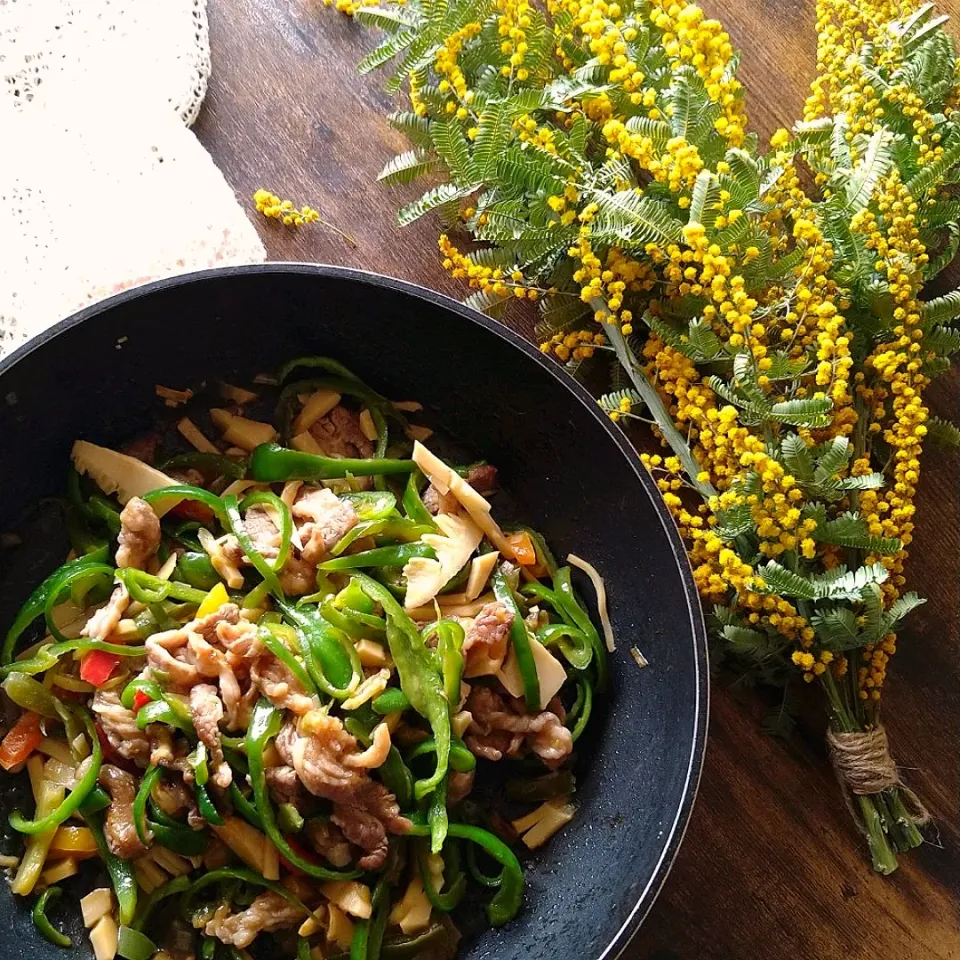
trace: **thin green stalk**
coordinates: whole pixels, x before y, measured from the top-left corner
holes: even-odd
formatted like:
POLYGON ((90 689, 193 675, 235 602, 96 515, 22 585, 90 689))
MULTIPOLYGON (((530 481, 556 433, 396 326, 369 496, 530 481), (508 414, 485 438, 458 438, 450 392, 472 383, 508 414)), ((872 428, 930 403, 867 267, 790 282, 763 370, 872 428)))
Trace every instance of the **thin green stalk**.
POLYGON ((680 461, 691 484, 705 501, 717 495, 717 491, 711 483, 697 479, 703 469, 692 453, 686 438, 676 427, 656 387, 650 382, 617 323, 606 325, 605 333, 614 347, 618 359, 654 419, 663 438, 680 461))

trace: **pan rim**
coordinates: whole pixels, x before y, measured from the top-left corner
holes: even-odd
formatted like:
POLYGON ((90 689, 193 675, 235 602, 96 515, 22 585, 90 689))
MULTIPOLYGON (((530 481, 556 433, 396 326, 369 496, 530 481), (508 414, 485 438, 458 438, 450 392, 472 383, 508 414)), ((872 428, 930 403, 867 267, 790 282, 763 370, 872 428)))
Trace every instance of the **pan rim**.
POLYGON ((648 497, 666 535, 681 582, 693 641, 696 696, 691 748, 680 801, 659 858, 646 885, 636 895, 636 901, 627 918, 596 960, 618 960, 651 910, 673 866, 690 821, 703 770, 709 717, 710 691, 706 627, 690 564, 675 524, 653 482, 625 435, 614 427, 585 388, 562 371, 557 364, 546 359, 532 344, 504 325, 446 295, 419 284, 370 271, 328 264, 288 261, 273 261, 265 263, 236 264, 178 274, 133 287, 82 309, 54 324, 0 360, 0 379, 19 362, 65 332, 121 304, 146 297, 157 291, 234 276, 299 274, 339 279, 404 294, 446 310, 480 327, 521 352, 586 407, 596 424, 616 445, 648 497))

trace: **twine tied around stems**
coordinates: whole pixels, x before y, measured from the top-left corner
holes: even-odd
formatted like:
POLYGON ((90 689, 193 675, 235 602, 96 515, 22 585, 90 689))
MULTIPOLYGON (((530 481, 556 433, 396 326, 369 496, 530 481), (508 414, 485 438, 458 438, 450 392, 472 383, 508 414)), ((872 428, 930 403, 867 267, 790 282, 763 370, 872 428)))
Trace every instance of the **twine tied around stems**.
POLYGON ((852 815, 857 819, 852 797, 878 794, 887 789, 899 786, 911 819, 916 826, 922 826, 930 822, 931 815, 914 791, 903 785, 897 766, 890 753, 886 732, 881 723, 869 730, 853 732, 838 732, 828 728, 827 737, 830 757, 834 770, 843 790, 846 803, 852 815))

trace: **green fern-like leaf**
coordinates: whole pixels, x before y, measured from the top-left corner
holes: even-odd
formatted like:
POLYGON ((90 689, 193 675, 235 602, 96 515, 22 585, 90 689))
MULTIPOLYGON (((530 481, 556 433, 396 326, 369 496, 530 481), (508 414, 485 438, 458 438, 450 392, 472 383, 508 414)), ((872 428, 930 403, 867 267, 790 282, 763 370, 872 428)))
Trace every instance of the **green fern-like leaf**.
POLYGON ((923 320, 926 325, 931 326, 952 321, 960 317, 960 289, 956 289, 942 296, 923 303, 923 320))
POLYGON ((663 153, 672 134, 671 128, 666 122, 649 118, 645 116, 636 116, 629 119, 626 125, 629 132, 651 139, 654 150, 658 153, 663 153))
POLYGON ((960 448, 960 428, 950 422, 938 417, 934 416, 929 418, 926 424, 928 433, 927 437, 936 446, 942 449, 948 450, 960 448))
POLYGON ((792 684, 787 682, 783 690, 780 704, 772 708, 766 713, 761 722, 761 731, 767 736, 781 740, 788 740, 795 731, 800 710, 792 684))
POLYGON ((906 187, 912 197, 918 201, 923 200, 928 192, 942 184, 960 161, 960 139, 945 150, 937 160, 925 165, 919 173, 907 182, 906 187))
POLYGON ((854 611, 848 607, 840 606, 835 608, 819 611, 813 614, 810 620, 811 624, 824 647, 835 652, 843 652, 861 647, 868 641, 858 629, 854 611))
POLYGON ((805 442, 798 434, 791 433, 784 436, 781 442, 781 454, 788 469, 795 478, 802 483, 812 482, 814 478, 814 470, 813 459, 805 442))
POLYGON ((628 400, 632 406, 643 407, 643 401, 639 394, 632 388, 626 388, 624 389, 616 390, 601 396, 599 402, 602 409, 607 413, 616 412, 620 412, 621 408, 621 401, 628 400))
POLYGON ((846 206, 850 212, 855 213, 864 209, 870 201, 878 183, 891 169, 893 162, 892 140, 894 136, 885 128, 881 127, 871 136, 862 159, 854 168, 845 185, 846 206))
POLYGON ((397 217, 398 226, 406 226, 442 205, 467 198, 475 188, 471 186, 463 187, 448 183, 444 183, 427 191, 418 200, 406 205, 399 210, 397 217))
POLYGON ((381 67, 408 49, 418 36, 417 30, 411 28, 399 32, 388 37, 358 63, 357 69, 360 74, 367 74, 381 67))
POLYGON ((817 586, 807 577, 789 570, 784 567, 776 561, 772 560, 756 568, 757 575, 763 579, 765 585, 763 592, 809 600, 816 600, 818 596, 817 586))
POLYGON ((389 114, 388 121, 393 128, 404 134, 413 145, 422 148, 429 148, 433 145, 429 130, 430 122, 427 118, 419 116, 413 112, 399 111, 389 114))
POLYGON ((502 318, 509 303, 514 299, 510 296, 500 296, 490 291, 481 290, 475 292, 466 298, 464 302, 467 306, 496 319, 502 318))
POLYGON ((928 333, 924 338, 922 346, 924 351, 929 351, 945 359, 960 349, 960 330, 952 327, 940 326, 928 333))
POLYGON ((711 226, 716 218, 716 203, 719 196, 719 185, 714 174, 708 170, 703 170, 697 175, 692 192, 688 222, 692 224, 697 223, 706 226, 711 226))
POLYGON ((477 124, 478 131, 474 141, 473 162, 477 178, 485 182, 490 180, 495 170, 498 156, 503 149, 504 139, 508 125, 508 111, 502 101, 487 105, 480 113, 477 124))
POLYGON ((353 14, 356 22, 383 30, 388 33, 394 34, 402 27, 412 27, 409 16, 403 7, 393 6, 387 7, 379 6, 377 7, 362 7, 353 14))
POLYGON ((819 482, 831 479, 841 470, 845 467, 852 454, 852 449, 847 437, 834 437, 820 449, 818 462, 814 478, 819 482))
POLYGON ((751 508, 748 503, 742 503, 723 511, 719 513, 717 525, 713 528, 713 532, 721 539, 727 542, 731 542, 752 530, 754 525, 751 508))
POLYGON ((430 129, 432 141, 437 154, 446 166, 452 181, 460 185, 476 182, 478 178, 475 175, 466 138, 460 125, 457 121, 449 119, 441 119, 433 122, 430 129))
POLYGON ((828 398, 806 398, 779 402, 772 405, 765 415, 769 419, 779 423, 816 429, 828 427, 831 421, 829 414, 833 407, 832 401, 828 398))
POLYGON ((870 564, 851 571, 842 566, 811 578, 817 593, 816 600, 835 601, 846 600, 851 601, 860 599, 865 587, 884 583, 890 574, 881 563, 870 564))
POLYGON ((899 539, 870 536, 865 519, 849 512, 839 517, 818 526, 811 534, 812 538, 818 542, 885 555, 898 553, 902 548, 902 543, 899 539))
POLYGON ((905 618, 914 610, 925 603, 925 599, 920 597, 914 592, 908 592, 897 599, 891 606, 884 618, 881 635, 897 631, 905 618))
POLYGON ((882 473, 870 473, 856 476, 847 477, 836 481, 836 489, 843 491, 880 489, 884 484, 885 479, 882 473))
POLYGON ((593 198, 599 208, 594 225, 593 235, 610 239, 632 248, 655 242, 662 245, 681 242, 683 225, 671 215, 663 204, 627 189, 613 193, 595 192, 593 198))
POLYGON ((395 186, 408 184, 423 176, 436 173, 442 168, 438 160, 425 154, 419 148, 401 153, 388 162, 377 177, 378 181, 387 186, 395 186))

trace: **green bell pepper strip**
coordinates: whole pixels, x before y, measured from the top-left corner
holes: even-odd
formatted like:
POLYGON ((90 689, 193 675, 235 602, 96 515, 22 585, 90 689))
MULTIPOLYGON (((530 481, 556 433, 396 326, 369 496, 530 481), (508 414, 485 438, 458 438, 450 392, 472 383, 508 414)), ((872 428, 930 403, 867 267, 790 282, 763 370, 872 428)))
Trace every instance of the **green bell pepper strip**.
POLYGON ((430 828, 430 851, 435 854, 441 851, 447 836, 449 821, 447 806, 447 775, 440 782, 431 795, 427 811, 427 817, 430 828))
POLYGON ((462 626, 453 620, 441 620, 436 624, 437 642, 436 653, 440 663, 444 686, 444 691, 451 710, 455 710, 461 699, 461 684, 465 663, 465 659, 462 650, 465 634, 462 626))
POLYGON ((451 732, 449 704, 445 695, 441 678, 434 666, 432 655, 426 647, 416 626, 387 588, 364 574, 356 574, 360 587, 373 599, 382 605, 387 621, 387 642, 399 676, 401 688, 416 711, 429 722, 434 734, 436 754, 436 769, 429 778, 417 781, 414 788, 415 796, 418 800, 433 792, 446 775, 450 751, 451 732))
POLYGON ((118 933, 117 948, 117 955, 125 960, 149 960, 157 952, 158 946, 141 932, 129 926, 121 926, 118 933))
POLYGON ((216 808, 205 786, 195 783, 195 792, 197 807, 200 814, 207 822, 213 825, 219 826, 223 825, 225 821, 216 808))
POLYGON ((56 946, 63 948, 70 948, 73 944, 72 939, 55 928, 46 914, 47 907, 53 905, 60 897, 62 893, 61 888, 55 886, 47 888, 40 896, 32 909, 32 919, 36 928, 43 938, 56 946))
POLYGON ((535 803, 546 801, 561 796, 567 796, 575 791, 576 780, 573 774, 568 770, 557 770, 532 779, 508 779, 505 784, 505 793, 508 799, 516 802, 535 803))
POLYGON ((8 664, 13 658, 18 640, 24 632, 44 611, 49 594, 56 592, 58 596, 63 587, 61 585, 70 578, 74 570, 102 567, 108 556, 108 548, 105 544, 94 552, 64 564, 42 582, 33 592, 21 608, 6 635, 0 655, 3 664, 8 664))
POLYGON ((225 530, 229 528, 223 500, 212 492, 189 484, 176 484, 149 492, 143 495, 142 499, 151 505, 157 502, 174 496, 184 500, 189 500, 201 503, 212 511, 225 530))
POLYGON ((539 679, 526 625, 515 600, 513 592, 501 568, 497 568, 492 577, 493 590, 496 598, 513 616, 513 622, 510 631, 510 639, 523 683, 525 705, 528 711, 533 712, 540 710, 540 692, 539 679))
MULTIPOLYGON (((323 356, 312 355, 294 358, 286 362, 278 371, 277 382, 282 385, 293 371, 301 368, 314 369, 319 369, 342 379, 351 381, 362 386, 364 382, 347 367, 335 359, 323 356)), ((383 398, 379 398, 385 403, 388 402, 383 398)))
POLYGON ((436 528, 401 517, 395 517, 360 522, 348 531, 330 550, 330 555, 334 557, 341 556, 348 547, 358 540, 368 536, 407 543, 418 541, 425 534, 435 532, 436 528))
POLYGON ((370 567, 403 567, 410 559, 419 557, 435 559, 435 551, 428 544, 414 542, 376 548, 351 555, 343 555, 319 564, 317 569, 330 572, 370 567))
POLYGON ((72 704, 68 709, 82 720, 91 744, 91 757, 86 771, 60 805, 48 815, 38 820, 27 820, 17 809, 9 815, 9 824, 18 832, 33 835, 45 832, 61 824, 78 809, 96 785, 102 761, 102 748, 92 719, 84 709, 72 704))
POLYGON ((114 538, 120 533, 121 525, 120 513, 105 497, 94 495, 89 498, 88 505, 88 511, 91 516, 104 524, 114 538))
POLYGON ((211 476, 223 476, 233 480, 245 479, 247 467, 246 461, 238 461, 217 453, 196 451, 172 456, 157 467, 162 471, 194 468, 211 476))
MULTIPOLYGON (((227 515, 229 528, 236 537, 247 557, 269 587, 272 594, 281 598, 285 596, 283 589, 277 576, 278 565, 271 564, 255 547, 244 526, 237 498, 231 495, 223 498, 223 505, 227 515)), ((275 495, 271 494, 286 512, 283 516, 283 526, 288 529, 288 536, 284 542, 288 551, 289 548, 289 526, 292 522, 289 510, 275 495)), ((244 503, 248 502, 251 498, 245 498, 244 503)), ((281 560, 283 552, 276 560, 281 560)))
POLYGON ((61 657, 67 653, 77 651, 84 653, 94 650, 102 651, 123 657, 132 657, 145 656, 146 646, 118 644, 84 638, 77 638, 58 643, 41 646, 29 659, 13 661, 0 668, 0 679, 16 672, 32 676, 46 671, 55 666, 61 657))
POLYGON ((420 485, 423 475, 419 470, 415 470, 409 477, 403 493, 402 504, 409 519, 419 524, 427 525, 435 530, 436 526, 433 516, 424 504, 420 494, 420 485))
POLYGON ((482 886, 490 888, 496 888, 500 886, 501 880, 501 875, 492 876, 484 873, 477 862, 476 845, 470 843, 467 847, 467 861, 468 871, 473 879, 482 886))
MULTIPOLYGON (((205 937, 201 945, 200 953, 202 960, 214 960, 216 953, 216 947, 218 942, 216 938, 209 937, 205 937)), ((299 952, 298 954, 298 960, 299 960, 299 952)))
POLYGON ((536 631, 537 640, 545 647, 556 645, 569 663, 576 669, 583 670, 589 665, 593 658, 593 648, 588 637, 579 629, 566 623, 558 623, 544 625, 536 631))
POLYGON ((105 546, 104 538, 96 534, 89 528, 86 514, 68 500, 59 501, 63 511, 71 546, 78 556, 89 554, 105 546))
POLYGON ((255 481, 268 483, 292 480, 321 480, 343 478, 348 475, 366 476, 405 474, 415 467, 412 461, 386 458, 363 459, 357 458, 336 458, 306 453, 281 446, 275 443, 265 443, 255 448, 250 458, 250 475, 255 481))
POLYGON ((94 578, 106 578, 112 583, 114 576, 113 568, 105 564, 100 564, 77 568, 67 571, 61 567, 61 575, 52 586, 44 601, 43 612, 48 632, 59 642, 64 642, 69 639, 62 633, 57 625, 53 616, 54 608, 60 603, 64 593, 69 589, 74 589, 94 578))
POLYGON ((136 832, 141 844, 148 848, 152 841, 151 830, 146 818, 146 804, 153 788, 162 776, 163 771, 161 767, 152 764, 147 770, 140 784, 134 800, 133 809, 133 819, 136 832))
POLYGON ((576 627, 587 637, 594 652, 594 660, 596 667, 598 688, 603 689, 606 685, 608 670, 608 652, 605 644, 590 618, 577 599, 572 588, 569 566, 558 569, 553 579, 554 586, 552 590, 539 583, 528 583, 520 590, 523 594, 534 597, 550 604, 556 612, 562 616, 564 620, 576 627))
POLYGON ((410 708, 411 705, 409 700, 400 688, 389 688, 372 700, 372 707, 375 712, 382 716, 392 713, 402 712, 410 708))
POLYGON ((169 598, 186 602, 200 604, 206 598, 206 592, 174 580, 163 580, 137 568, 130 567, 116 570, 116 577, 125 584, 133 600, 146 604, 160 603, 169 598))
POLYGON ((286 834, 293 833, 298 833, 303 829, 304 823, 304 818, 293 804, 289 803, 283 803, 278 807, 277 814, 277 824, 282 833, 286 834))
POLYGON ((201 787, 205 787, 209 780, 209 770, 206 745, 200 740, 194 749, 186 756, 186 761, 193 771, 194 777, 194 782, 201 787))
POLYGON ((11 700, 22 709, 31 711, 47 718, 57 720, 61 718, 64 706, 54 694, 42 684, 26 674, 15 672, 11 672, 0 685, 11 700))
POLYGON ((202 547, 196 534, 203 525, 199 520, 185 520, 177 523, 161 522, 162 529, 165 534, 193 552, 202 552, 202 547))
POLYGON ((278 555, 270 564, 271 568, 276 572, 281 570, 289 554, 294 526, 290 509, 277 495, 269 491, 256 491, 245 496, 239 506, 240 511, 244 514, 253 506, 264 506, 271 507, 273 511, 280 519, 280 543, 278 555))
POLYGON ((423 840, 416 840, 415 845, 419 870, 424 892, 433 907, 441 912, 448 913, 458 906, 466 891, 466 876, 460 867, 459 845, 454 841, 450 841, 444 848, 446 891, 441 894, 434 887, 428 861, 428 854, 432 851, 430 845, 423 840))
POLYGON ((374 888, 371 899, 371 918, 357 921, 349 955, 350 960, 379 960, 383 938, 387 924, 390 905, 390 889, 385 876, 381 876, 374 888))
POLYGON ((188 874, 171 879, 151 892, 141 904, 140 908, 130 928, 141 931, 150 918, 157 905, 165 899, 175 895, 183 893, 188 890, 193 882, 188 874))
POLYGON ((263 831, 263 821, 256 807, 242 794, 234 779, 229 788, 229 794, 232 802, 235 808, 245 820, 258 829, 263 831))
POLYGON ((220 582, 220 578, 213 566, 209 557, 205 552, 193 551, 187 551, 181 555, 174 570, 174 577, 197 589, 209 591, 220 582))
MULTIPOLYGON (((487 917, 492 926, 499 927, 515 918, 522 904, 525 882, 523 871, 515 855, 505 843, 485 829, 460 823, 449 823, 449 837, 466 840, 479 846, 502 866, 498 891, 487 906, 487 917)), ((413 825, 407 836, 428 837, 431 829, 420 815, 413 815, 413 825)))
POLYGON ((395 511, 397 503, 396 496, 388 491, 362 491, 340 494, 339 499, 350 502, 361 521, 374 521, 385 519, 395 511))
POLYGON ((80 814, 85 817, 89 814, 98 812, 107 808, 111 802, 109 795, 100 786, 96 786, 91 792, 78 809, 80 814))
MULTIPOLYGON (((460 740, 454 739, 450 742, 449 757, 449 767, 458 772, 468 772, 476 768, 476 757, 460 740)), ((407 753, 406 760, 408 764, 417 758, 436 753, 436 739, 431 737, 419 742, 407 753)))
POLYGON ((571 732, 572 739, 575 743, 582 734, 586 727, 591 715, 593 698, 593 689, 588 678, 580 674, 577 679, 578 685, 578 701, 581 701, 581 707, 571 732))
POLYGON ((351 879, 359 875, 359 871, 337 871, 325 868, 304 858, 291 847, 279 829, 267 785, 264 758, 264 750, 279 731, 283 717, 269 701, 262 699, 254 706, 247 734, 247 755, 249 766, 249 780, 253 790, 256 807, 263 825, 264 832, 280 853, 290 864, 312 877, 323 880, 340 880, 351 879))
POLYGON ((152 723, 163 723, 181 730, 189 735, 195 735, 195 730, 191 722, 184 719, 170 704, 166 699, 153 701, 140 708, 136 715, 136 724, 138 729, 142 730, 152 723))
POLYGON ((398 748, 392 744, 386 760, 379 769, 380 779, 390 792, 394 794, 401 809, 409 808, 413 804, 414 794, 414 777, 404 761, 398 748))
POLYGON ((119 858, 110 851, 104 833, 102 813, 85 814, 85 819, 93 836, 100 856, 104 861, 116 895, 120 924, 126 926, 132 923, 136 912, 138 895, 138 885, 131 861, 119 858))
POLYGON ((297 944, 296 960, 310 960, 311 947, 307 938, 303 937, 298 937, 297 944))
POLYGON ((386 621, 381 618, 347 608, 337 608, 333 596, 327 596, 320 604, 320 613, 326 621, 352 639, 361 639, 370 637, 371 633, 382 634, 386 632, 386 621))
POLYGON ((301 651, 307 670, 320 691, 336 699, 346 699, 363 677, 362 667, 354 646, 344 634, 327 623, 315 608, 291 604, 277 597, 276 604, 285 618, 297 628, 301 651))
POLYGON ((142 692, 152 701, 161 701, 163 697, 163 691, 157 682, 149 678, 138 676, 129 682, 124 688, 121 694, 121 703, 127 710, 132 710, 137 692, 142 692))
MULTIPOLYGON (((423 932, 410 935, 399 935, 383 941, 379 960, 418 960, 422 957, 449 956, 451 951, 445 947, 451 937, 448 928, 442 924, 436 923, 423 932)), ((329 960, 351 960, 349 953, 330 956, 329 960)))
POLYGON ((296 635, 292 628, 285 624, 261 624, 258 632, 260 638, 268 650, 281 661, 293 675, 309 696, 315 696, 320 693, 308 671, 278 634, 280 630, 288 629, 296 635))
POLYGON ((367 615, 374 615, 376 611, 376 605, 364 592, 360 586, 352 578, 346 586, 336 594, 334 602, 339 609, 349 609, 355 613, 367 615))

